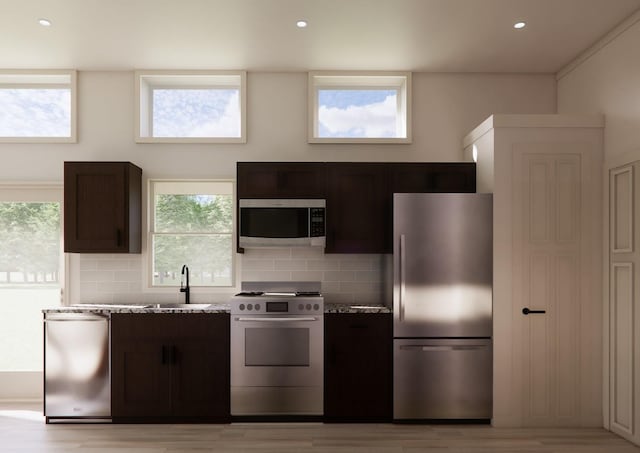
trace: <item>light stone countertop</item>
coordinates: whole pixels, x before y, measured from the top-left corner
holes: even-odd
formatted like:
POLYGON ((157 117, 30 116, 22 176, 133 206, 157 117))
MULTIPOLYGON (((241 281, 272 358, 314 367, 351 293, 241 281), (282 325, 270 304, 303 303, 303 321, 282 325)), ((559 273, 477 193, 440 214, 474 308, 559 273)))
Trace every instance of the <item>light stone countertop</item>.
POLYGON ((392 310, 387 307, 383 305, 376 305, 372 304, 368 305, 362 304, 354 304, 332 303, 325 303, 325 313, 385 313, 392 313, 392 310))
MULTIPOLYGON (((213 303, 215 304, 193 304, 195 307, 147 308, 143 305, 130 304, 130 305, 120 304, 90 304, 51 308, 42 310, 43 313, 91 313, 100 314, 123 313, 230 313, 230 304, 213 303)), ((381 305, 373 305, 330 303, 325 303, 325 313, 393 313, 388 307, 381 305)))
POLYGON ((219 313, 230 313, 230 304, 223 304, 215 303, 213 304, 193 304, 193 307, 189 307, 154 308, 156 307, 147 308, 143 305, 132 304, 129 306, 126 304, 86 304, 82 306, 83 304, 45 309, 42 310, 43 313, 88 313, 102 314, 123 313, 219 313))

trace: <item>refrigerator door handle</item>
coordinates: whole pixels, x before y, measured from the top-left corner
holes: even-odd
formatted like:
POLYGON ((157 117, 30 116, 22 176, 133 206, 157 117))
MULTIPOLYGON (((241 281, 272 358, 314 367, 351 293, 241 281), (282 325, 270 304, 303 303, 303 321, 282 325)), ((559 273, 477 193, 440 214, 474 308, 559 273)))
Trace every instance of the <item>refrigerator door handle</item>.
POLYGON ((400 281, 398 310, 399 308, 399 320, 402 321, 404 320, 404 306, 403 304, 405 296, 405 269, 406 265, 405 258, 405 235, 401 234, 399 238, 399 277, 400 281))
POLYGON ((478 350, 486 348, 486 345, 424 345, 404 345, 399 348, 400 350, 429 352, 444 351, 463 351, 478 350))

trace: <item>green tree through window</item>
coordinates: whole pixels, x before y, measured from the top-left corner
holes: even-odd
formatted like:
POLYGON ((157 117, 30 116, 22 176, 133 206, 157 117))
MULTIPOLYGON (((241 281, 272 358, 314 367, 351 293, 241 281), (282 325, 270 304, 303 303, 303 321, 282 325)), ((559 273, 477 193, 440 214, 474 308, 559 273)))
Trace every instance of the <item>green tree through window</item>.
MULTIPOLYGON (((152 235, 153 249, 153 286, 175 286, 180 284, 180 271, 183 264, 187 264, 191 272, 191 284, 195 286, 232 286, 232 263, 233 200, 231 194, 156 193, 154 199, 154 222, 152 235)), ((162 182, 156 182, 155 187, 159 192, 163 191, 162 182)), ((175 188, 178 183, 172 182, 170 188, 175 188)))
MULTIPOLYGON (((61 221, 60 203, 56 201, 45 202, 0 201, 0 371, 22 372, 41 371, 43 362, 42 309, 59 306, 61 301, 62 273, 61 221)), ((58 194, 37 192, 38 198, 47 199, 59 199, 58 194)), ((31 198, 29 190, 25 189, 17 199, 31 198)), ((3 195, 5 199, 14 195, 3 195)))
POLYGON ((12 202, 8 203, 0 203, 0 284, 39 283, 55 283, 59 281, 60 243, 60 209, 58 203, 37 203, 12 202))

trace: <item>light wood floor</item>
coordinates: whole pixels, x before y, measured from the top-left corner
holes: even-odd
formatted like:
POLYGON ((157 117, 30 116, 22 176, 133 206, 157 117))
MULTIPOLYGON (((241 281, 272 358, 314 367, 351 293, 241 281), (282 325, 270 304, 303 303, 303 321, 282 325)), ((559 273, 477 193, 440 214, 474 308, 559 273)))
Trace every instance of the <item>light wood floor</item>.
POLYGON ((99 424, 45 424, 40 406, 31 404, 16 404, 0 403, 0 452, 88 452, 92 453, 109 452, 204 452, 291 453, 295 452, 334 453, 407 453, 411 452, 450 453, 511 453, 639 453, 640 449, 603 429, 498 429, 483 425, 414 425, 368 424, 275 423, 216 425, 125 425, 99 424))

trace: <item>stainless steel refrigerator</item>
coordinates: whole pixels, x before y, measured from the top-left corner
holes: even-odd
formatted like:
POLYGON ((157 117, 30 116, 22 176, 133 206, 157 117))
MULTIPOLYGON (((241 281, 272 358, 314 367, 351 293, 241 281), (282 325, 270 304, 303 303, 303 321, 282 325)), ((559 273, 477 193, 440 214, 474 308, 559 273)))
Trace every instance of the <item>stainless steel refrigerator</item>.
POLYGON ((394 336, 394 420, 445 419, 485 420, 491 418, 492 410, 492 195, 471 193, 432 193, 428 194, 394 194, 394 247, 394 286, 393 290, 394 336))

